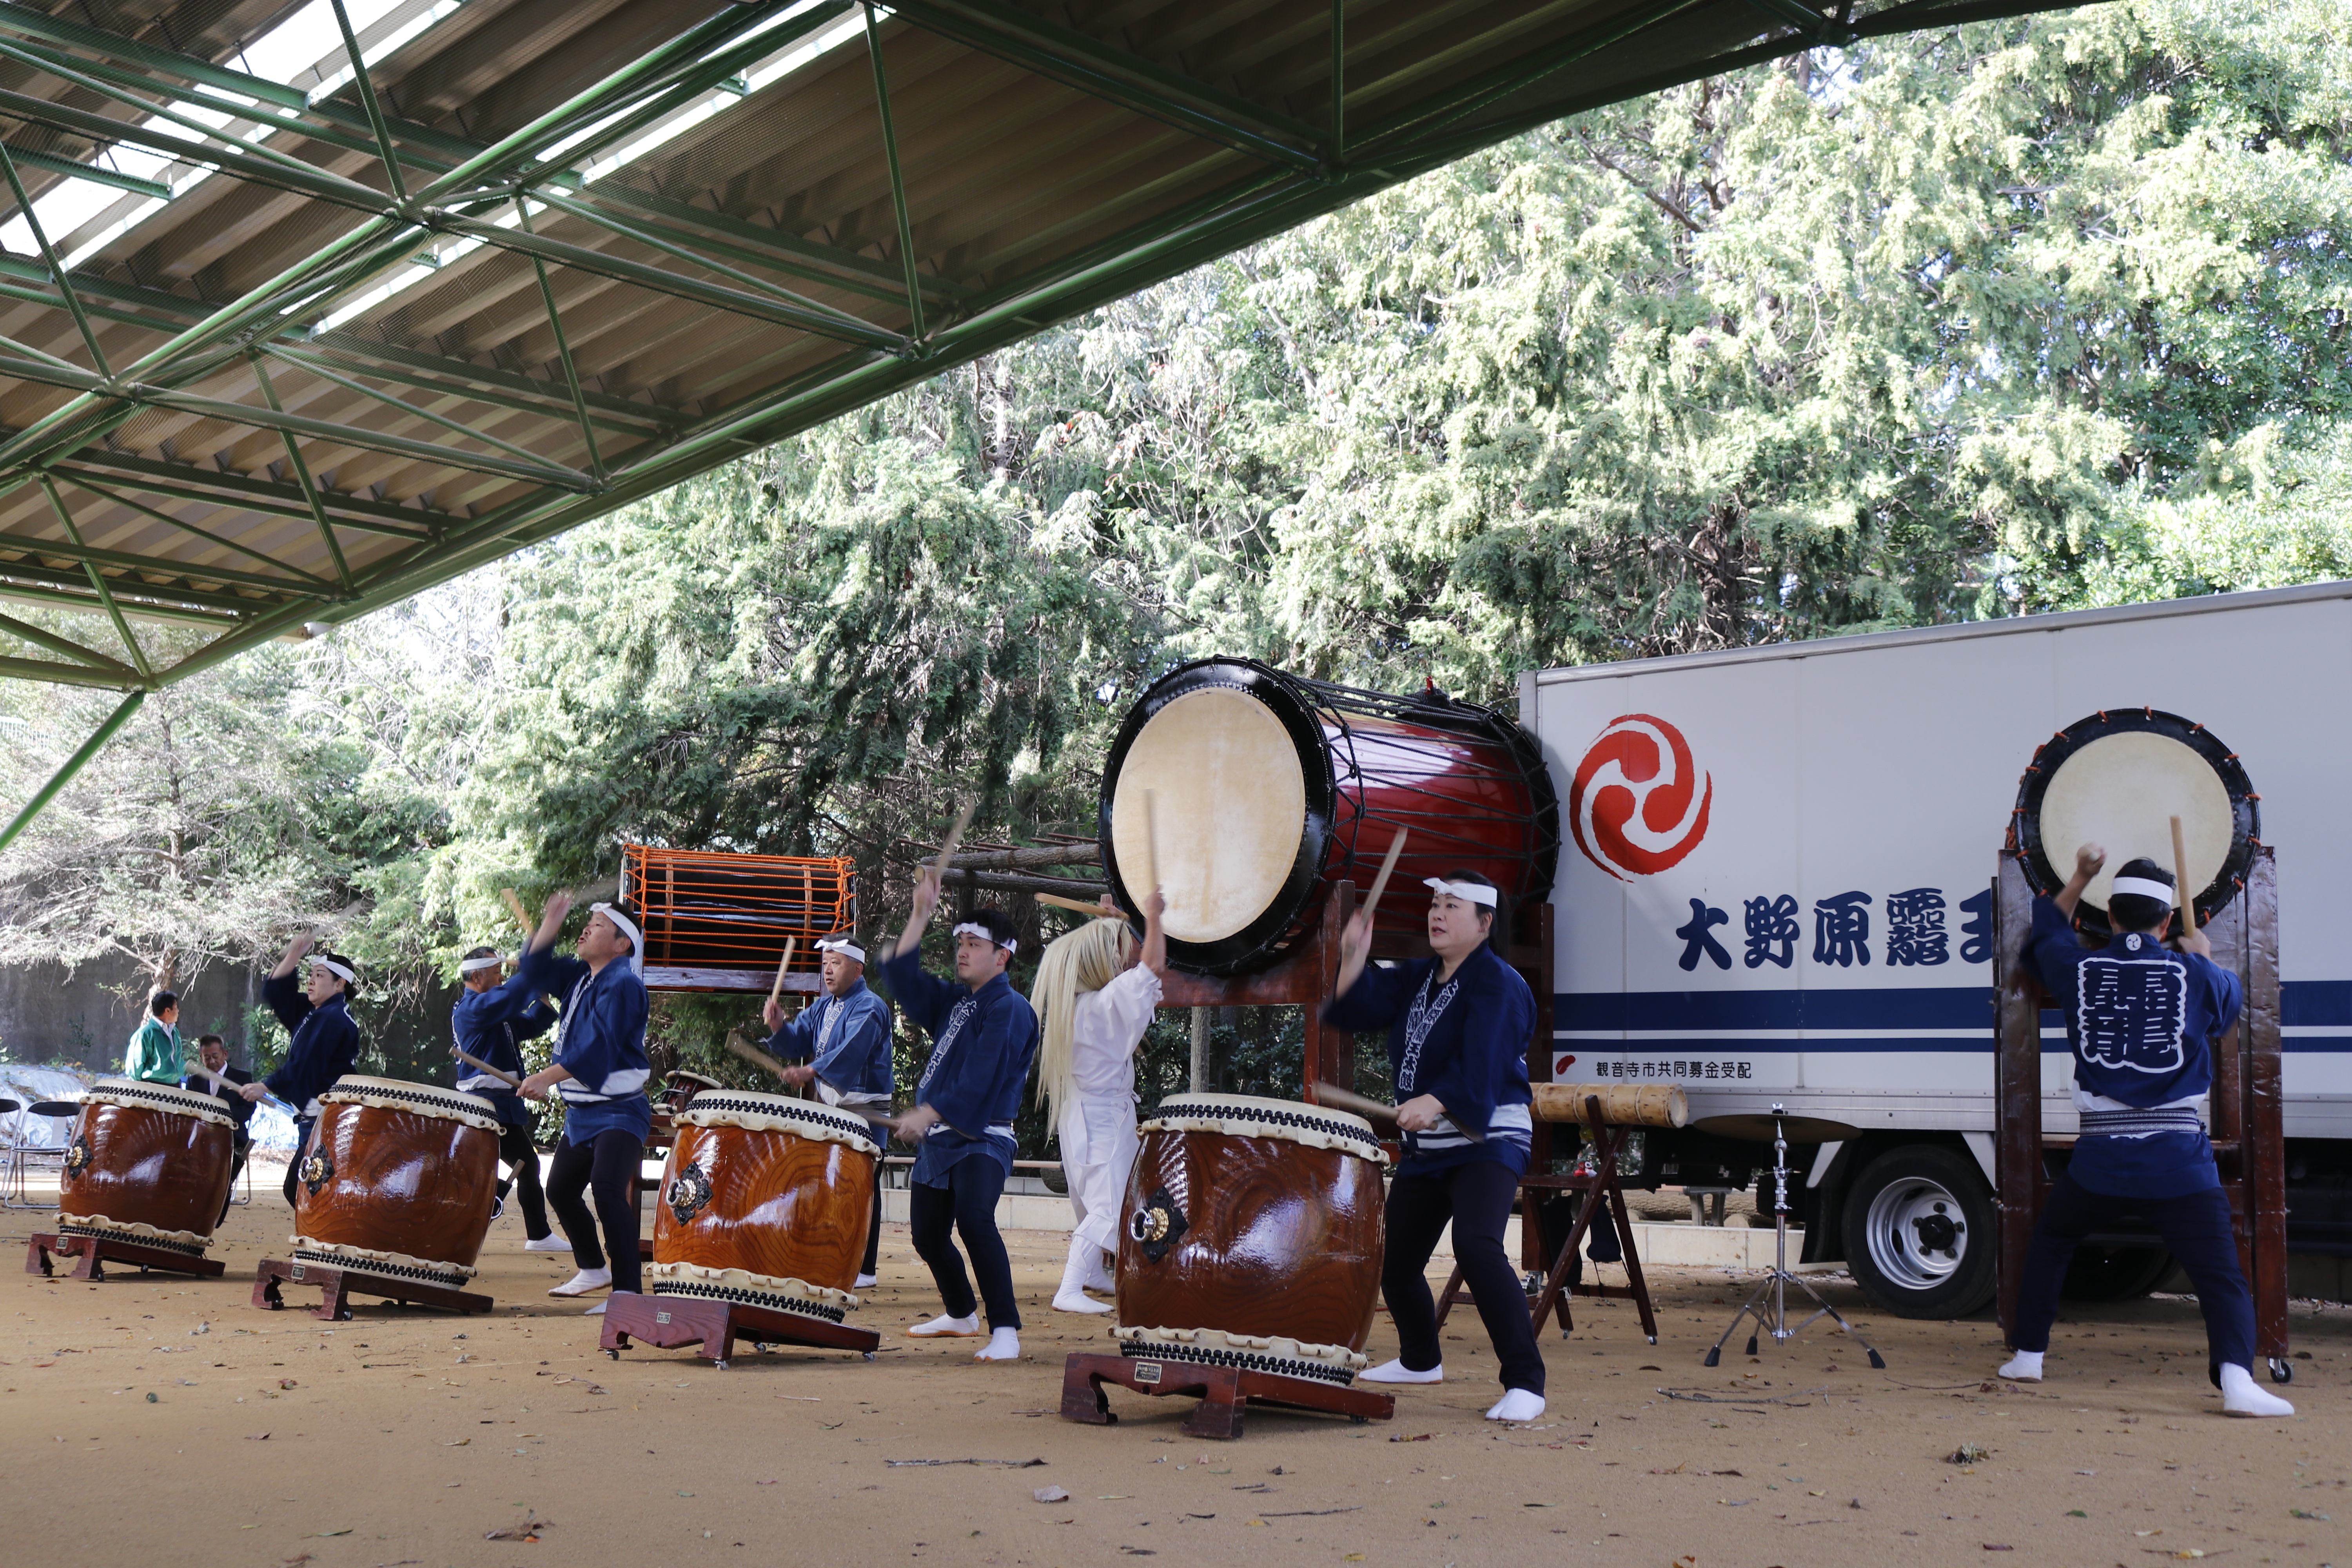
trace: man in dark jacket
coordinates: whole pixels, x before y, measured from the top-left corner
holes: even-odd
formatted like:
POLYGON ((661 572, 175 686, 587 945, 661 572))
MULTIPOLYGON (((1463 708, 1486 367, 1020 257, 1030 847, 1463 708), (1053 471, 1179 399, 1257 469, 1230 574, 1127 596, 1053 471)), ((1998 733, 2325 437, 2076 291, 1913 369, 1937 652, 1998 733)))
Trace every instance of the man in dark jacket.
MULTIPOLYGON (((254 1102, 231 1088, 254 1082, 251 1073, 230 1063, 222 1037, 207 1033, 197 1040, 201 1060, 213 1078, 191 1071, 179 1086, 193 1092, 212 1094, 223 1101, 223 1110, 234 1119, 233 1160, 228 1191, 233 1196, 236 1181, 248 1160, 251 1141, 249 1125, 255 1108, 254 1102)), ((226 1196, 217 1225, 226 1217, 230 1200, 226 1196)))

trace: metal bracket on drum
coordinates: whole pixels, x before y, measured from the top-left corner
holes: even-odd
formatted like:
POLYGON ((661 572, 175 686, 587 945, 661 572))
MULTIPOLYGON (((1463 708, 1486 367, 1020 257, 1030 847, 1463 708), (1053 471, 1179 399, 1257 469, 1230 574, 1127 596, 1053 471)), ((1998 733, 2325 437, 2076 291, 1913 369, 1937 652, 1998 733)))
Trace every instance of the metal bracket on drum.
POLYGON ((103 1263, 110 1261, 134 1265, 143 1272, 159 1270, 202 1278, 218 1277, 226 1271, 223 1261, 142 1245, 132 1239, 35 1232, 27 1242, 26 1272, 52 1276, 51 1258, 79 1258, 70 1278, 101 1282, 106 1277, 103 1263))
POLYGON ((1202 1402, 1183 1425, 1189 1436, 1232 1441, 1242 1436, 1246 1405, 1253 1401, 1269 1406, 1315 1410, 1345 1415, 1356 1423, 1393 1417, 1394 1395, 1315 1380, 1236 1367, 1081 1352, 1066 1358, 1061 1415, 1066 1419, 1089 1425, 1112 1425, 1118 1420, 1102 1388, 1107 1381, 1148 1396, 1178 1394, 1198 1396, 1202 1402))
POLYGON ((490 1296, 303 1261, 264 1258, 257 1268, 251 1303, 257 1309, 277 1311, 285 1308, 280 1283, 319 1286, 322 1301, 311 1315, 329 1321, 350 1321, 352 1296, 376 1297, 400 1303, 436 1307, 467 1314, 488 1313, 496 1304, 490 1296))
POLYGON ((635 1339, 655 1349, 675 1349, 696 1345, 698 1357, 726 1370, 739 1335, 764 1350, 770 1342, 858 1352, 870 1363, 879 1343, 878 1332, 740 1303, 683 1296, 622 1294, 608 1297, 599 1346, 613 1360, 635 1339))

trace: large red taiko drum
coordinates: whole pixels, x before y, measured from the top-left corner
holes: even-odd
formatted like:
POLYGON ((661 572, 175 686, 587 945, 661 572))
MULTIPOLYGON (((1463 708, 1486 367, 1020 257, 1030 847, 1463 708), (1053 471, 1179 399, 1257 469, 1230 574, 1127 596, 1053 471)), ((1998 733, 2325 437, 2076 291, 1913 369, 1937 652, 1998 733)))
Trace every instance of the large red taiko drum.
MULTIPOLYGON (((1098 816, 1106 876, 1123 908, 1136 910, 1154 837, 1171 963, 1188 972, 1227 976, 1276 963, 1307 931, 1328 886, 1342 879, 1367 886, 1400 828, 1411 833, 1396 875, 1412 883, 1462 868, 1483 873, 1515 899, 1550 894, 1559 846, 1559 798, 1536 739, 1508 716, 1433 691, 1399 698, 1307 679, 1246 659, 1212 658, 1183 666, 1153 684, 1130 709, 1107 759, 1098 816), (1156 830, 1147 826, 1144 794, 1153 795, 1156 830)), ((1378 916, 1381 930, 1417 935, 1423 931, 1423 900, 1391 897, 1378 916)))
POLYGON ((295 1260, 459 1289, 472 1276, 490 1220, 498 1176, 500 1126, 492 1105, 483 1098, 436 1086, 347 1074, 318 1097, 322 1110, 297 1166, 295 1260))
POLYGON ((1229 1365, 1347 1384, 1365 1363, 1383 1258, 1384 1166, 1389 1163, 1370 1123, 1348 1113, 1302 1103, 1231 1095, 1187 1094, 1164 1100, 1139 1127, 1139 1149, 1129 1177, 1118 1257, 1115 1336, 1128 1356, 1229 1365))
POLYGON ((751 1091, 713 1089, 698 1094, 676 1117, 677 1130, 656 1207, 654 1261, 646 1273, 652 1294, 723 1300, 839 1323, 858 1300, 853 1293, 871 1223, 875 1165, 882 1153, 862 1118, 815 1102, 751 1091))
POLYGON ((118 1237, 159 1249, 203 1258, 228 1195, 233 1166, 234 1121, 213 1096, 142 1080, 107 1078, 82 1093, 60 1175, 58 1231, 61 1235, 118 1237))

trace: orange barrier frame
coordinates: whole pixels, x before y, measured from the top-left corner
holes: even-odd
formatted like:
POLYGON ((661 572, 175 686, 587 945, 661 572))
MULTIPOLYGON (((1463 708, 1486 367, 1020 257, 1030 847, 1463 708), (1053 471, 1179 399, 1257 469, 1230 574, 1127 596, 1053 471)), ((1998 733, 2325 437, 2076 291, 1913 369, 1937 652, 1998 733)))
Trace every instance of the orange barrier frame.
POLYGON ((768 991, 789 941, 797 942, 782 989, 806 994, 816 993, 821 957, 814 945, 816 939, 857 924, 856 862, 846 858, 798 858, 671 849, 644 845, 625 845, 620 897, 646 933, 645 982, 649 990, 694 992, 768 991))

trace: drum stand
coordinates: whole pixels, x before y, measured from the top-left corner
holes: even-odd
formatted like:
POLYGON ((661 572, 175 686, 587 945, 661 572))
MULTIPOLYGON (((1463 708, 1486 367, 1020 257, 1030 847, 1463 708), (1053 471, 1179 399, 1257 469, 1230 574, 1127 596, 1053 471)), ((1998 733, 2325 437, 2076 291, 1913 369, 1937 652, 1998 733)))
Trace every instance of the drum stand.
POLYGON ((1873 1369, 1884 1370, 1886 1364, 1881 1353, 1865 1341, 1841 1314, 1799 1277, 1788 1270, 1786 1258, 1789 1174, 1786 1155, 1788 1147, 1780 1121, 1786 1112, 1777 1101, 1770 1111, 1775 1120, 1774 1209, 1776 1238, 1776 1263, 1704 1359, 1706 1367, 1717 1367, 1722 1349, 1744 1318, 1753 1317, 1759 1331, 1750 1333, 1744 1354, 1757 1355, 1759 1333, 1768 1333, 1777 1342, 1786 1342, 1824 1316, 1833 1320, 1842 1331, 1864 1346, 1873 1369), (1792 1328, 1788 1321, 1787 1291, 1791 1285, 1811 1300, 1817 1310, 1792 1328))
POLYGON ((488 1313, 495 1304, 492 1297, 443 1286, 309 1262, 265 1258, 257 1268, 251 1303, 255 1308, 277 1311, 286 1307, 280 1292, 280 1282, 320 1286, 322 1303, 311 1312, 317 1318, 340 1321, 352 1319, 351 1297, 363 1295, 410 1304, 440 1308, 464 1313, 488 1313))
POLYGON ((1202 1403, 1184 1423, 1186 1435, 1205 1439, 1230 1440, 1242 1437, 1245 1405, 1252 1401, 1271 1406, 1325 1411, 1346 1415, 1356 1424, 1393 1416, 1394 1395, 1312 1379, 1236 1367, 1080 1352, 1066 1358, 1060 1416, 1089 1426, 1116 1424, 1102 1385, 1109 1381, 1141 1394, 1192 1394, 1202 1403))
POLYGON ((698 1356, 726 1371, 737 1338, 748 1339, 763 1349, 772 1342, 856 1352, 871 1363, 879 1342, 878 1332, 793 1313, 739 1303, 688 1297, 620 1293, 608 1297, 599 1347, 615 1361, 635 1337, 651 1348, 674 1349, 695 1344, 698 1356))
POLYGON ((142 1243, 131 1237, 98 1237, 35 1232, 27 1241, 26 1272, 52 1276, 51 1259, 79 1258, 69 1278, 95 1281, 106 1279, 103 1264, 110 1261, 136 1266, 142 1274, 156 1270, 203 1278, 220 1277, 226 1269, 223 1261, 142 1243))

